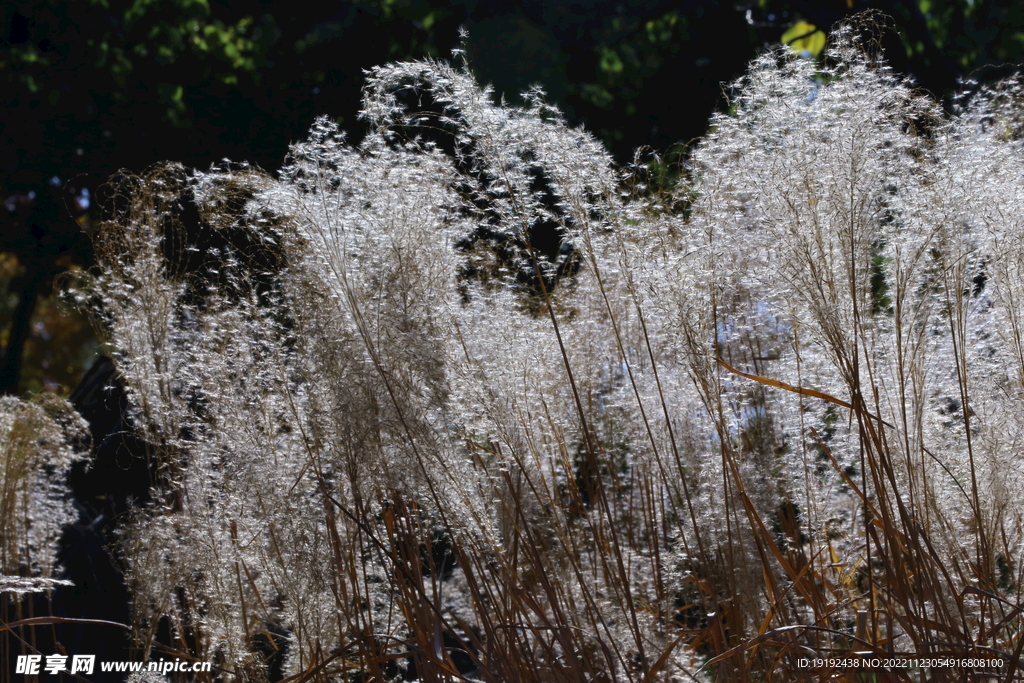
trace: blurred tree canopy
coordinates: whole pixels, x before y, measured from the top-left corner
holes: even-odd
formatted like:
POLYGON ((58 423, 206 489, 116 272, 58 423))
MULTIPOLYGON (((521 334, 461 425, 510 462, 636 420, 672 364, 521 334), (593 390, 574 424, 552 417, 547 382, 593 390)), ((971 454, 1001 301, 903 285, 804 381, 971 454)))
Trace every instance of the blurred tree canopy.
POLYGON ((1012 0, 750 0, 728 3, 705 0, 635 0, 616 2, 541 0, 351 0, 329 3, 217 0, 8 0, 0 10, 0 84, 4 97, 0 113, 0 367, 0 393, 71 388, 98 347, 84 319, 60 313, 53 291, 54 277, 68 268, 89 268, 92 259, 86 234, 104 206, 103 182, 120 169, 139 171, 164 158, 203 168, 224 158, 247 161, 273 171, 318 114, 330 114, 357 139, 362 133, 358 113, 363 70, 386 61, 426 57, 447 58, 459 42, 459 27, 468 29, 467 54, 476 75, 511 102, 531 85, 540 84, 573 124, 581 124, 602 138, 620 161, 629 161, 639 146, 662 150, 700 136, 713 109, 720 103, 722 83, 737 77, 757 52, 782 40, 810 53, 820 51, 821 34, 846 16, 874 7, 892 18, 882 40, 888 62, 937 95, 949 97, 962 77, 995 65, 1020 62, 1024 53, 1024 6, 1012 0))

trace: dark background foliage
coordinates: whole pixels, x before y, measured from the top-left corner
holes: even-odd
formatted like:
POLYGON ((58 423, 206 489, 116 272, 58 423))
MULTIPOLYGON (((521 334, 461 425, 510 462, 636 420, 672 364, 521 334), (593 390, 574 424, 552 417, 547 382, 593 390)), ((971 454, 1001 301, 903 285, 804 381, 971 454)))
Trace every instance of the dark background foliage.
POLYGON ((58 306, 53 285, 61 272, 92 265, 88 234, 104 207, 104 183, 121 169, 139 171, 165 158, 203 169, 225 158, 245 160, 273 172, 318 114, 330 114, 356 139, 362 134, 358 111, 364 69, 393 60, 448 56, 459 43, 459 27, 468 29, 467 53, 475 74, 512 103, 531 85, 540 84, 573 124, 585 126, 604 141, 619 161, 628 163, 642 146, 676 155, 704 131, 710 113, 722 102, 722 84, 740 75, 753 55, 786 37, 797 47, 814 47, 813 29, 827 29, 851 14, 874 8, 888 15, 882 41, 890 64, 948 102, 963 77, 996 78, 1024 55, 1024 7, 1012 0, 751 0, 725 3, 712 0, 632 0, 623 2, 374 0, 316 3, 191 0, 9 0, 0 9, 0 201, 0 392, 23 393, 49 388, 67 394, 100 350, 85 320, 58 306))

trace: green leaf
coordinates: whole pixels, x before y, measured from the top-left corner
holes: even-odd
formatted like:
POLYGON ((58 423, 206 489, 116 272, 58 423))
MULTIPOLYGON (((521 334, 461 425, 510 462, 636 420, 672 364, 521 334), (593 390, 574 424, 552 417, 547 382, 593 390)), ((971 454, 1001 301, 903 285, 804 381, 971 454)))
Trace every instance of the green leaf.
POLYGON ((600 66, 601 70, 607 73, 621 73, 624 69, 624 64, 622 60, 615 50, 606 47, 602 47, 602 54, 600 62, 600 66))
POLYGON ((166 83, 159 83, 157 90, 162 103, 169 104, 176 109, 184 109, 183 99, 184 91, 183 85, 166 83))
POLYGON ((614 100, 614 96, 603 86, 600 84, 589 83, 581 85, 580 92, 583 98, 597 106, 606 109, 611 106, 614 100))

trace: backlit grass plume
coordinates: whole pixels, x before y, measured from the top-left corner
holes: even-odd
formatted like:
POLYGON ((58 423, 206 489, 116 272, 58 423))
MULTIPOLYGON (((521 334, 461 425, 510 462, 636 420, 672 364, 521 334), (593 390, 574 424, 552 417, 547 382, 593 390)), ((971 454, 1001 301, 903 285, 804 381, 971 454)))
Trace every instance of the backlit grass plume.
MULTIPOLYGON (((65 582, 57 579, 57 543, 64 525, 75 520, 66 479, 73 463, 85 458, 88 433, 84 422, 67 403, 49 395, 42 395, 30 403, 13 397, 0 398, 0 592, 17 595, 43 591, 65 582)), ((6 615, 9 605, 5 597, 0 597, 6 615)))
POLYGON ((129 388, 133 424, 146 439, 157 472, 152 505, 137 511, 125 536, 137 642, 145 651, 165 636, 238 679, 563 681, 830 680, 835 670, 799 668, 798 659, 866 653, 1001 659, 1002 664, 891 673, 910 680, 959 680, 972 671, 1012 675, 1022 645, 1017 600, 1021 561, 1024 253, 1020 92, 1016 82, 977 92, 952 117, 891 72, 847 28, 832 37, 823 65, 782 52, 766 54, 731 88, 729 112, 717 115, 676 188, 646 187, 644 168, 618 169, 589 134, 570 128, 536 91, 521 109, 498 104, 465 70, 434 62, 394 64, 369 72, 363 114, 371 132, 354 145, 328 119, 319 119, 276 178, 239 165, 196 174, 169 164, 123 183, 118 213, 97 238, 102 265, 95 284, 95 310, 129 388))

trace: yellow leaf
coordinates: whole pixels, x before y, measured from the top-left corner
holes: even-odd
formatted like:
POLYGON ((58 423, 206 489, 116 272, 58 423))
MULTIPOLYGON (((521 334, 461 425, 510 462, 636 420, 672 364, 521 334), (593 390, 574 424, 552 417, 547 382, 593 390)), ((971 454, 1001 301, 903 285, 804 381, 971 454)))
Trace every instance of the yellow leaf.
POLYGON ((782 35, 781 41, 794 49, 798 53, 806 52, 813 56, 818 56, 824 48, 826 40, 825 33, 806 21, 798 21, 782 35))

